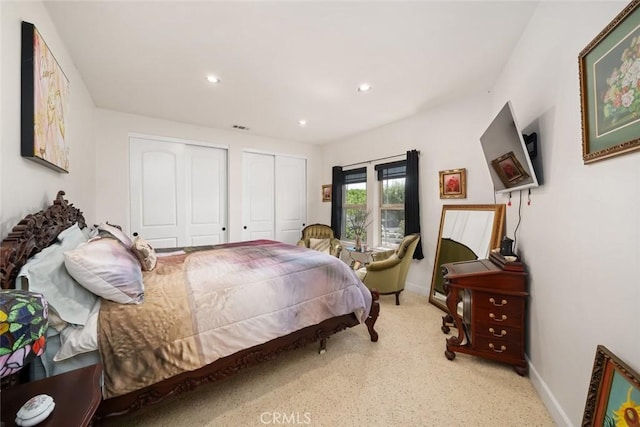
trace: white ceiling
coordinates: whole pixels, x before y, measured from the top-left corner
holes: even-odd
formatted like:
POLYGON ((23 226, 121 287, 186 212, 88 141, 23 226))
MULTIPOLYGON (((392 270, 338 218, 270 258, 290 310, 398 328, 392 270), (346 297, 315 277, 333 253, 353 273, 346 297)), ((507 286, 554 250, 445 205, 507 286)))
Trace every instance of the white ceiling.
POLYGON ((97 107, 216 128, 231 129, 234 124, 249 127, 252 134, 308 143, 321 143, 342 138, 392 122, 466 93, 490 88, 498 76, 534 10, 537 2, 513 1, 425 1, 401 2, 359 1, 355 2, 319 1, 280 2, 158 1, 46 1, 46 6, 89 90, 97 107), (357 85, 366 81, 374 87, 369 93, 357 93, 357 85), (221 83, 215 86, 205 80, 208 73, 219 75, 221 83), (304 118, 309 122, 303 129, 297 121, 304 118))

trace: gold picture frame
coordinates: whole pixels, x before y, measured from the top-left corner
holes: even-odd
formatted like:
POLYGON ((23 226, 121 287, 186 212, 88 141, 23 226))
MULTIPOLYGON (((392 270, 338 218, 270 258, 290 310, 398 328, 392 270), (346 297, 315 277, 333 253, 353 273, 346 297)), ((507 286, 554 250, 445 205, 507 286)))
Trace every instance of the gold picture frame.
POLYGON ((513 151, 511 151, 495 159, 491 162, 500 179, 507 188, 511 187, 529 177, 529 174, 524 169, 516 157, 513 151))
POLYGON ((625 425, 634 425, 640 422, 640 415, 637 404, 640 400, 640 375, 633 370, 604 346, 598 345, 596 351, 583 417, 582 426, 599 426, 616 425, 616 419, 623 421, 625 425))
POLYGON ((466 179, 466 168, 461 168, 459 169, 445 170, 439 172, 439 177, 440 199, 467 198, 466 179))
POLYGON ((332 187, 331 183, 326 185, 322 185, 322 201, 325 202, 331 202, 332 200, 332 187))
POLYGON ((579 55, 579 66, 583 162, 587 164, 640 149, 640 97, 638 91, 630 81, 635 81, 633 64, 640 59, 640 53, 637 48, 637 41, 640 37, 640 27, 637 23, 640 19, 640 0, 633 0, 583 50, 579 55))

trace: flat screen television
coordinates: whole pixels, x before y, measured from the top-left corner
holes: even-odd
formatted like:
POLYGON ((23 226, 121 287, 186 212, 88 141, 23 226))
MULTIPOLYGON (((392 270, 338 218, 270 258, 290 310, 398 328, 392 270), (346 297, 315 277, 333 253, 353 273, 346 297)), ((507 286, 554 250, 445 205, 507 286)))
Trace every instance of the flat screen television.
POLYGON ((480 140, 496 193, 505 193, 539 186, 537 175, 531 160, 537 156, 537 134, 523 135, 516 121, 510 101, 508 101, 493 120, 480 138, 480 140))

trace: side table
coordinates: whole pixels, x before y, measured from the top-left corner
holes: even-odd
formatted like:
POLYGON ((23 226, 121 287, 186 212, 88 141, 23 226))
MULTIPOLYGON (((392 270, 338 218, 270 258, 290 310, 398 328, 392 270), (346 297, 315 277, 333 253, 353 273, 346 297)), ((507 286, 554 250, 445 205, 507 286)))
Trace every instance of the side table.
POLYGON ((23 404, 31 398, 39 394, 46 394, 51 396, 56 404, 52 413, 42 422, 37 427, 62 426, 78 426, 82 427, 89 426, 102 398, 101 393, 101 377, 102 369, 98 363, 87 367, 39 380, 4 389, 0 392, 1 410, 1 420, 4 427, 15 426, 16 414, 23 404))

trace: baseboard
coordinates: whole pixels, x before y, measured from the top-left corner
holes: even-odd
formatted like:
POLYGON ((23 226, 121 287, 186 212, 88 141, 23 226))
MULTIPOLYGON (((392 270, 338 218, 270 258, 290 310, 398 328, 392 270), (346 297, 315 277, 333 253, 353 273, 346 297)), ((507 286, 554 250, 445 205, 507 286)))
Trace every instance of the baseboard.
POLYGON ((527 356, 527 360, 529 364, 529 377, 534 388, 543 402, 557 426, 563 426, 572 427, 572 424, 564 411, 546 384, 542 379, 532 363, 527 356))
POLYGON ((425 288, 424 286, 420 286, 409 282, 405 282, 405 290, 418 294, 427 296, 429 293, 429 289, 425 288))

